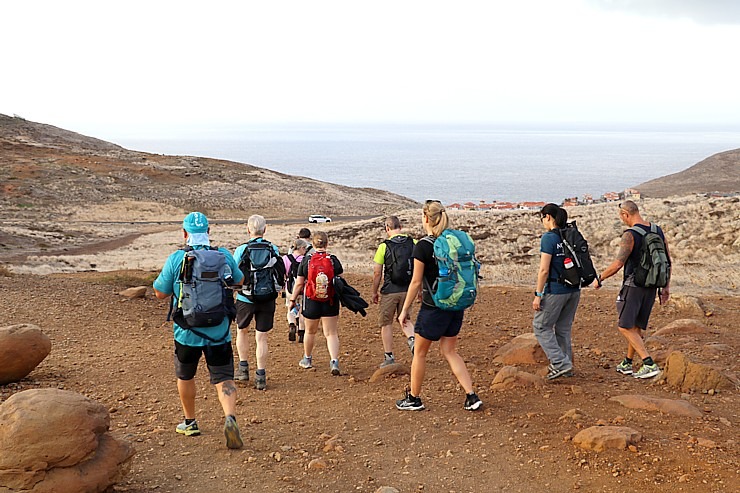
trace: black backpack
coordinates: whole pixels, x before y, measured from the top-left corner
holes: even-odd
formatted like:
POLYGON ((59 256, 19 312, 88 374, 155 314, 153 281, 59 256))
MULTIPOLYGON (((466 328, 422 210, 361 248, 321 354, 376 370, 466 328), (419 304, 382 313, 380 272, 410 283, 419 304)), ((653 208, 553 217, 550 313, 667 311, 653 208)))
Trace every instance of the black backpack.
POLYGON ((243 287, 241 293, 253 302, 261 302, 273 300, 277 298, 285 283, 285 267, 281 257, 276 254, 271 243, 267 241, 250 241, 246 245, 238 265, 244 276, 243 287))
POLYGON ((385 273, 393 284, 399 286, 408 286, 411 282, 413 271, 413 257, 414 242, 411 237, 399 235, 384 241, 386 245, 386 262, 385 273), (390 265, 387 261, 390 260, 390 265))
POLYGON ((288 254, 287 257, 290 263, 290 266, 286 274, 286 290, 290 293, 292 293, 297 275, 298 268, 300 264, 292 254, 288 254))
POLYGON ((567 223, 566 228, 556 229, 563 243, 565 257, 572 259, 577 276, 568 275, 572 269, 565 269, 565 273, 559 277, 558 282, 573 287, 585 287, 591 284, 598 276, 594 267, 589 251, 588 243, 577 228, 576 221, 567 223))
POLYGON ((667 255, 665 243, 663 239, 658 232, 657 226, 651 223, 649 233, 641 228, 635 226, 629 229, 634 231, 642 236, 642 242, 639 254, 640 259, 638 264, 634 265, 635 283, 638 286, 648 288, 662 288, 666 286, 670 280, 671 268, 670 262, 667 255))

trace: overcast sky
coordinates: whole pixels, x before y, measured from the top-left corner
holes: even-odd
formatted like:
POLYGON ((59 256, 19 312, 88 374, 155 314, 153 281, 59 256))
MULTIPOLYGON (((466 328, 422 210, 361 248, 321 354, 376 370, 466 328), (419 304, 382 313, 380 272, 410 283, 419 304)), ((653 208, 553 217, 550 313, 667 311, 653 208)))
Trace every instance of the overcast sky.
POLYGON ((306 122, 475 123, 560 122, 740 124, 740 0, 634 0, 340 1, 41 1, 1 2, 0 11, 1 72, 0 77, 0 112, 89 133, 107 135, 145 128, 152 131, 172 127, 306 122))

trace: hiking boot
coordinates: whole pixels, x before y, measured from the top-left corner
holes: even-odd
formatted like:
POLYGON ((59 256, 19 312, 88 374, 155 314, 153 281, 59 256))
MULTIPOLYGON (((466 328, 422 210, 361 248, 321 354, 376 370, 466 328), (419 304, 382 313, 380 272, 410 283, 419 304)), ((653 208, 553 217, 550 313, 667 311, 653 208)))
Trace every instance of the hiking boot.
POLYGON ((405 398, 400 400, 396 400, 396 408, 399 410, 420 411, 424 409, 424 405, 419 397, 413 397, 408 390, 405 393, 405 398))
POLYGON ((633 374, 633 378, 644 379, 653 377, 657 375, 661 372, 657 364, 647 365, 648 364, 643 364, 638 371, 633 374))
POLYGON ((414 354, 415 338, 415 336, 410 336, 407 341, 407 343, 412 355, 414 354))
POLYGON ((303 343, 304 342, 304 338, 305 330, 299 330, 297 331, 298 335, 298 341, 299 343, 303 343))
POLYGON ((341 374, 338 363, 338 360, 331 360, 330 365, 330 370, 332 375, 337 376, 341 374))
POLYGON ((188 424, 184 421, 176 426, 176 433, 182 434, 188 436, 195 436, 200 435, 200 431, 197 422, 195 420, 188 424))
POLYGON ((256 375, 255 378, 255 388, 258 390, 265 390, 266 388, 266 375, 256 375))
POLYGON ((308 356, 304 356, 299 362, 299 367, 306 369, 308 369, 312 368, 312 357, 308 356))
POLYGON ((297 332, 295 324, 290 323, 292 324, 289 324, 289 332, 288 337, 289 341, 293 342, 296 341, 296 332, 297 332))
POLYGON ((391 365, 396 363, 395 358, 391 356, 386 355, 384 361, 378 366, 381 368, 391 365))
POLYGON ((464 405, 464 410, 474 411, 480 408, 483 404, 479 397, 474 393, 466 395, 466 399, 464 405))
POLYGON ((224 428, 224 432, 226 439, 226 444, 227 448, 232 449, 237 449, 242 448, 243 444, 240 434, 239 428, 235 417, 231 415, 226 417, 224 428))
POLYGON ((633 373, 633 369, 632 364, 630 361, 629 363, 625 360, 621 361, 616 367, 616 371, 619 373, 626 375, 632 375, 633 373))
POLYGON ((571 367, 566 367, 561 369, 557 369, 550 365, 548 367, 547 380, 553 380, 560 377, 565 375, 574 369, 571 367))
POLYGON ((241 381, 249 381, 249 365, 244 365, 238 364, 234 376, 234 380, 241 381))

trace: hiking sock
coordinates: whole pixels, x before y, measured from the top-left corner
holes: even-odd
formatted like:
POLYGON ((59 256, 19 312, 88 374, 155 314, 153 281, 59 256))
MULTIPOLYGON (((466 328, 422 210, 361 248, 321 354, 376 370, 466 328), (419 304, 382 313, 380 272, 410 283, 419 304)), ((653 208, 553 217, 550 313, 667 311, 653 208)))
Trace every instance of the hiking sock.
POLYGON ((259 376, 265 376, 266 372, 265 369, 257 369, 256 371, 256 375, 259 376))
POLYGON ((197 420, 195 419, 191 419, 185 418, 185 422, 186 426, 191 424, 197 420))
POLYGON ((632 358, 629 358, 625 357, 624 359, 624 363, 628 364, 632 364, 632 358))
POLYGON ((388 359, 394 359, 394 357, 393 352, 385 352, 385 358, 388 359))
POLYGON ((230 415, 232 414, 226 416, 226 418, 232 417, 230 418, 233 418, 236 422, 236 418, 235 415, 230 415))
POLYGON ((643 364, 646 365, 651 366, 655 364, 651 357, 649 356, 643 359, 643 364))
POLYGON ((239 364, 239 366, 243 367, 247 367, 247 369, 249 365, 248 361, 240 361, 239 364))

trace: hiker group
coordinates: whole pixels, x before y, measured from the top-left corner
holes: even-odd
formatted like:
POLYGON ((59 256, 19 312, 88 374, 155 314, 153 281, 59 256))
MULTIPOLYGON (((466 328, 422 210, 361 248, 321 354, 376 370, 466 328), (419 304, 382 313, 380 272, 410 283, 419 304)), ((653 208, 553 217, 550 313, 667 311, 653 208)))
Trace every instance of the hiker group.
MULTIPOLYGON (((174 323, 175 371, 184 418, 175 431, 188 436, 201 434, 196 420, 194 376, 203 355, 225 416, 224 429, 227 448, 237 449, 243 446, 236 415, 236 381, 250 381, 248 327, 255 321, 255 389, 267 389, 268 333, 273 329, 277 299, 283 295, 287 311, 288 340, 304 344, 299 368, 312 369, 315 338, 321 324, 330 359, 328 367, 331 375, 340 375, 338 326, 340 306, 365 315, 368 304, 342 277, 343 267, 338 258, 327 251, 330 241, 325 231, 314 234, 303 227, 286 255, 264 237, 267 225, 263 216, 253 215, 247 221, 248 240, 233 252, 211 246, 208 219, 200 212, 191 212, 183 220, 184 247, 170 254, 153 286, 158 299, 171 298, 170 315, 174 323), (235 371, 230 324, 236 320, 237 365, 235 371)), ((426 357, 433 342, 439 342, 440 351, 465 392, 464 409, 474 411, 483 407, 463 359, 456 350, 465 310, 476 302, 480 269, 473 240, 467 232, 453 229, 443 204, 429 199, 422 207, 421 224, 426 235, 417 240, 403 232, 400 219, 391 215, 383 222, 387 238, 377 248, 374 258, 372 302, 378 305, 379 323, 384 354, 380 368, 397 363, 393 348, 393 324, 398 321, 412 356, 410 384, 403 399, 396 401, 396 409, 417 411, 425 408, 420 396, 426 369, 426 357), (411 321, 414 301, 420 301, 415 321, 411 321)), ((539 212, 545 231, 541 241, 541 259, 535 287, 533 330, 550 363, 547 375, 548 380, 574 375, 571 341, 571 328, 580 298, 580 289, 596 282, 596 288, 624 267, 624 281, 617 300, 619 330, 628 343, 625 359, 615 368, 618 372, 638 378, 651 378, 660 371, 647 352, 642 338, 657 292, 662 303, 669 296, 670 261, 662 229, 643 220, 634 201, 620 204, 619 217, 630 228, 623 233, 617 258, 598 276, 589 256, 588 245, 574 223, 567 223, 567 211, 550 203, 539 212), (637 353, 643 365, 633 372, 632 361, 637 353)))

